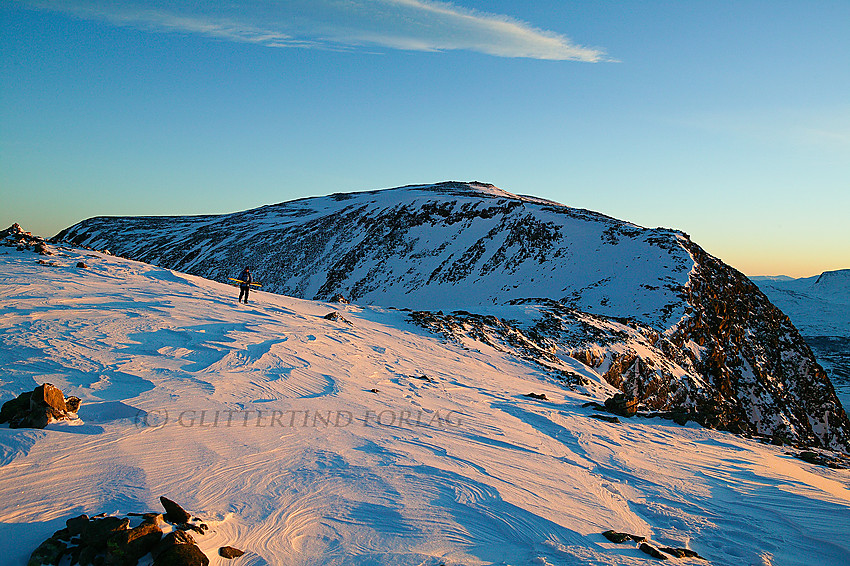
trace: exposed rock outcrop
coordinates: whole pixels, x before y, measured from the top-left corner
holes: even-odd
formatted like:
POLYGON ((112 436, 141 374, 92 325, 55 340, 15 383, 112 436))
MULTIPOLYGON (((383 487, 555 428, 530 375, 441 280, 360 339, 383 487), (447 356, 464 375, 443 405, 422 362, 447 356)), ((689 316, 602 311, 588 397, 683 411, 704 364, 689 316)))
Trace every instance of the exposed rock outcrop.
POLYGON ((47 242, 44 238, 34 235, 29 232, 23 230, 19 224, 15 223, 7 229, 0 231, 0 245, 10 247, 14 247, 20 251, 29 250, 42 255, 53 255, 53 252, 47 244, 47 242))
POLYGON ((236 558, 243 555, 245 551, 238 549, 231 546, 226 546, 219 548, 219 555, 227 559, 231 559, 236 558))
POLYGON ((132 513, 125 517, 103 515, 94 517, 83 515, 68 519, 64 528, 56 532, 33 551, 27 566, 39 566, 43 564, 77 566, 135 566, 141 558, 150 553, 154 560, 154 566, 208 566, 210 560, 195 543, 193 536, 187 530, 205 533, 204 525, 196 525, 201 519, 193 519, 181 506, 169 499, 160 497, 166 515, 155 513, 132 513), (172 531, 164 536, 161 526, 164 520, 171 524, 172 531), (131 527, 134 520, 139 524, 131 527))
POLYGON ((8 422, 11 428, 44 428, 51 422, 74 419, 81 403, 80 398, 72 396, 66 399, 60 390, 50 383, 46 383, 37 387, 31 392, 24 392, 14 399, 5 402, 0 410, 0 424, 8 422))
POLYGON ((188 523, 192 516, 187 512, 177 503, 161 495, 160 501, 166 512, 164 518, 171 523, 181 524, 188 523))
POLYGON ((640 551, 650 556, 659 560, 666 560, 671 556, 677 558, 693 558, 704 560, 697 552, 687 548, 671 547, 659 547, 651 543, 646 537, 612 530, 608 530, 601 534, 610 541, 617 544, 632 543, 636 543, 640 551))
POLYGON ((332 321, 344 323, 352 326, 352 323, 341 315, 338 311, 334 311, 329 313, 322 318, 332 321))

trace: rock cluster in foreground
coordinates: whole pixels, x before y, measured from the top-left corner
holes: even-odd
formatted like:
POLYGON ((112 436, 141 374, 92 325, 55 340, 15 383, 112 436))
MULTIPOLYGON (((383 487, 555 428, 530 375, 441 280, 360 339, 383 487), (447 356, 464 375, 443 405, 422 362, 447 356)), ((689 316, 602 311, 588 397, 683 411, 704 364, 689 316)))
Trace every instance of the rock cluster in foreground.
POLYGON ((49 383, 37 386, 32 392, 24 392, 16 398, 4 403, 0 409, 0 424, 9 423, 10 428, 33 428, 44 429, 49 423, 61 420, 71 420, 76 418, 76 414, 81 404, 80 398, 73 396, 65 398, 60 389, 49 383))
MULTIPOLYGON (((46 564, 57 566, 61 563, 71 566, 134 566, 149 553, 153 560, 153 566, 208 566, 209 559, 196 544, 192 531, 197 536, 203 536, 208 530, 207 525, 189 514, 178 504, 162 496, 160 500, 166 513, 129 514, 125 517, 99 515, 94 517, 83 515, 66 520, 66 527, 56 532, 39 546, 31 555, 28 566, 39 566, 46 564), (131 528, 132 523, 139 523, 131 528)), ((245 552, 228 545, 219 549, 220 556, 230 559, 240 556, 245 552)))

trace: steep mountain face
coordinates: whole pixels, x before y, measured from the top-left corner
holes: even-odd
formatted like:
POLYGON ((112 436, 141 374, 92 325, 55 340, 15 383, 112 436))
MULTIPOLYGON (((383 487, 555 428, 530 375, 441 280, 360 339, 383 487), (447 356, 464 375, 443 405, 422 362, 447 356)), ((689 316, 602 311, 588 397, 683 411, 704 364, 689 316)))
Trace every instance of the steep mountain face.
POLYGON ((339 293, 356 302, 412 309, 417 322, 454 340, 490 343, 515 355, 538 360, 545 371, 569 387, 585 387, 601 378, 611 386, 638 398, 647 408, 690 411, 692 417, 709 426, 843 450, 850 450, 850 423, 828 379, 791 323, 746 277, 704 252, 680 231, 647 228, 537 198, 517 196, 481 183, 443 183, 298 200, 230 215, 186 217, 91 218, 61 232, 56 239, 113 252, 150 263, 222 281, 249 265, 265 290, 310 299, 328 299, 339 293))
POLYGON ((812 349, 818 361, 827 371, 844 406, 850 406, 850 269, 823 272, 816 276, 796 279, 784 276, 774 277, 752 277, 754 281, 773 303, 786 313, 812 349))

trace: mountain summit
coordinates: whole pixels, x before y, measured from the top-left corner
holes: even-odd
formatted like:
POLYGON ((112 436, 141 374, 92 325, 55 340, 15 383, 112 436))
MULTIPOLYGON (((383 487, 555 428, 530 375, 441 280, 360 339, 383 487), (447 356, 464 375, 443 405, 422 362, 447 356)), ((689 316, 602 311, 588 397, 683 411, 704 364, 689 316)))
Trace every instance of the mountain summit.
POLYGON ((532 357, 569 387, 588 387, 589 382, 605 383, 639 400, 647 409, 683 411, 707 426, 767 436, 779 441, 850 450, 850 423, 826 375, 791 322, 748 278, 705 252, 680 231, 648 228, 534 197, 514 195, 489 184, 448 182, 295 200, 228 215, 169 217, 96 217, 62 231, 55 239, 113 252, 156 265, 222 281, 249 265, 265 290, 307 299, 328 299, 340 294, 355 302, 412 309, 415 320, 452 340, 487 342, 521 357, 532 357))

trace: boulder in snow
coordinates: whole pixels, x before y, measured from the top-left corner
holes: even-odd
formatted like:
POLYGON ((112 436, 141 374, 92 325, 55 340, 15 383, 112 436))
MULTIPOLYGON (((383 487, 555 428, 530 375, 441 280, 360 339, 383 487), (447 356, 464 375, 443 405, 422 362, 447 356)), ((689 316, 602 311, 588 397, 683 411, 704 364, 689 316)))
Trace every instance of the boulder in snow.
POLYGON ((50 422, 74 418, 74 414, 79 408, 81 401, 78 397, 65 398, 60 389, 49 383, 45 383, 37 387, 31 392, 24 392, 16 398, 4 403, 0 412, 0 423, 8 422, 11 428, 45 428, 50 422))

